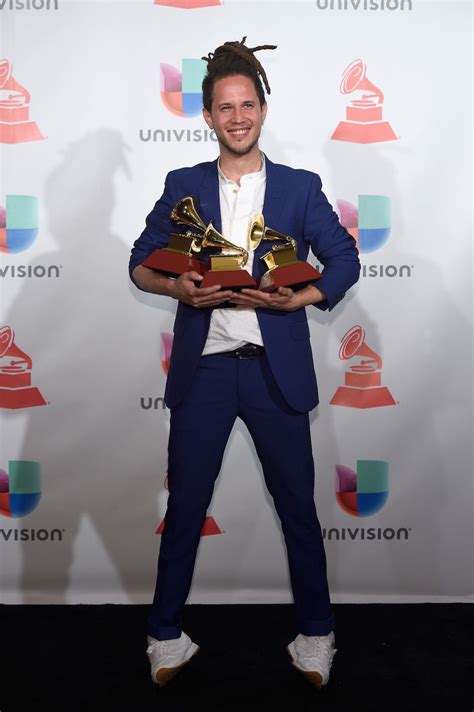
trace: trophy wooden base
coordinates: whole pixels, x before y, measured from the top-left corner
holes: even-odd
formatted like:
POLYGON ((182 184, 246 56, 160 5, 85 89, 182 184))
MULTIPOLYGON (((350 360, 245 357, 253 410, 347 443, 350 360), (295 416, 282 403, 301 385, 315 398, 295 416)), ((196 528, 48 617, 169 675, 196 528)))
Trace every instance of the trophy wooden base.
POLYGON ((228 290, 239 291, 243 288, 256 288, 257 284, 254 278, 244 269, 240 268, 231 270, 207 270, 202 281, 200 283, 200 289, 217 285, 221 285, 222 290, 228 290))
POLYGON ((322 276, 320 272, 307 262, 301 261, 279 266, 265 273, 260 280, 258 290, 266 292, 272 292, 281 287, 290 287, 295 290, 305 287, 308 283, 318 279, 322 276))
POLYGON ((158 271, 166 276, 173 277, 178 277, 182 274, 189 271, 195 271, 203 276, 206 271, 206 265, 198 259, 186 254, 173 252, 165 248, 161 248, 156 250, 143 261, 142 265, 151 269, 158 271))

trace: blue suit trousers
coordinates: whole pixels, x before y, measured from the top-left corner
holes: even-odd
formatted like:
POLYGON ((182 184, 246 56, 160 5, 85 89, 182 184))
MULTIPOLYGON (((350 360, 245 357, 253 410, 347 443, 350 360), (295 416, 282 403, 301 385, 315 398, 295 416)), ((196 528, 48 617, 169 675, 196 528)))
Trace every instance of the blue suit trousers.
POLYGON ((190 589, 201 530, 212 498, 214 485, 221 468, 224 451, 236 418, 240 417, 248 428, 262 466, 265 482, 279 516, 286 545, 297 630, 306 635, 326 635, 335 627, 328 590, 325 552, 314 500, 314 466, 308 413, 301 413, 292 409, 283 398, 274 380, 265 354, 253 359, 240 359, 216 354, 202 356, 188 393, 171 411, 168 451, 168 481, 169 495, 159 555, 156 587, 147 630, 150 635, 161 640, 179 638, 182 628, 182 612, 190 589))

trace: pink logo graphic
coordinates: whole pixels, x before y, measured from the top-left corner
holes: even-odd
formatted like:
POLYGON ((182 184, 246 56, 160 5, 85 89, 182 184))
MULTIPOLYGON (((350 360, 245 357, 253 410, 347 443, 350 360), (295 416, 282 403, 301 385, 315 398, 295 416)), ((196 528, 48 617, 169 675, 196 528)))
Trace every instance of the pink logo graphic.
POLYGON ((345 373, 345 385, 338 388, 330 403, 336 405, 362 409, 393 405, 397 404, 387 387, 381 385, 382 358, 365 344, 365 330, 360 326, 354 326, 345 335, 342 340, 339 355, 340 360, 348 360, 354 357, 368 357, 349 367, 345 373))
POLYGON ((357 91, 356 98, 352 100, 346 108, 346 120, 339 123, 331 138, 337 140, 363 144, 388 141, 398 139, 388 121, 382 120, 382 109, 384 98, 382 91, 366 78, 366 66, 362 59, 357 59, 350 64, 343 73, 340 89, 341 94, 350 94, 357 91))
POLYGON ((215 6, 219 6, 223 3, 219 0, 155 0, 154 4, 157 5, 177 8, 186 9, 192 9, 215 6))
MULTIPOLYGON (((205 536, 212 535, 223 534, 223 530, 221 530, 213 516, 206 516, 205 520, 201 529, 200 536, 205 536)), ((155 533, 160 535, 163 533, 165 525, 165 520, 163 519, 157 529, 155 533)), ((166 476, 164 483, 164 488, 168 491, 168 476, 166 476)))
POLYGON ((30 93, 12 77, 12 66, 7 59, 1 59, 0 64, 0 143, 15 144, 45 139, 35 122, 29 120, 30 93))
POLYGON ((0 329, 0 408, 17 409, 47 405, 38 388, 31 385, 31 379, 32 361, 30 357, 18 348, 14 342, 14 332, 9 325, 0 329))
POLYGON ((167 376, 169 371, 170 362, 173 343, 173 334, 164 332, 161 332, 161 363, 164 374, 167 376))

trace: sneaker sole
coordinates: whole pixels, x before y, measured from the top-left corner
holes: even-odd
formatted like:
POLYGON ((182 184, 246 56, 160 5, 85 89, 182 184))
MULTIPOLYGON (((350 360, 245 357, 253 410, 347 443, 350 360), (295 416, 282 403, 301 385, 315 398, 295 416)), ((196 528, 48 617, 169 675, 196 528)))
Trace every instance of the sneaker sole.
POLYGON ((160 668, 156 673, 155 678, 157 683, 161 688, 165 685, 185 666, 200 649, 198 645, 194 644, 191 648, 191 653, 187 659, 182 663, 178 666, 169 668, 160 668))
POLYGON ((299 672, 303 674, 308 681, 319 690, 323 688, 323 677, 319 672, 315 671, 307 671, 298 666, 295 661, 296 659, 296 652, 292 643, 287 648, 288 653, 292 660, 292 664, 299 672))

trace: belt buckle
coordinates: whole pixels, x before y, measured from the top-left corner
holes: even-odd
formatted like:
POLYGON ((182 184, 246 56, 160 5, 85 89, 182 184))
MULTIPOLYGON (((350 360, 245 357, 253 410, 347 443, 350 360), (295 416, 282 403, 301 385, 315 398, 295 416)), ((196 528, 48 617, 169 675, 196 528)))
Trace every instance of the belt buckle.
MULTIPOLYGON (((240 348, 236 350, 236 354, 239 359, 245 360, 249 360, 256 357, 256 356, 258 352, 258 348, 254 345, 251 350, 250 349, 249 355, 244 355, 246 354, 240 352, 241 350, 240 348)), ((243 348, 247 348, 245 347, 240 347, 243 348)))

